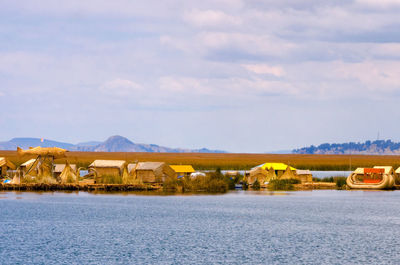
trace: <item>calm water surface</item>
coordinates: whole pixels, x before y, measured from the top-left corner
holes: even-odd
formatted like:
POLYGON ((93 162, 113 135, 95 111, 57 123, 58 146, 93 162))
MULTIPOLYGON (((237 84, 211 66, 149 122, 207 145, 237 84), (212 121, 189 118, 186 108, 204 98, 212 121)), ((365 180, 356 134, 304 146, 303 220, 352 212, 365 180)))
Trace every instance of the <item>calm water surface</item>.
POLYGON ((290 192, 247 192, 240 191, 223 195, 179 196, 161 196, 121 194, 55 193, 24 193, 0 192, 0 264, 209 264, 223 263, 236 264, 398 264, 400 257, 400 192, 334 191, 290 192))

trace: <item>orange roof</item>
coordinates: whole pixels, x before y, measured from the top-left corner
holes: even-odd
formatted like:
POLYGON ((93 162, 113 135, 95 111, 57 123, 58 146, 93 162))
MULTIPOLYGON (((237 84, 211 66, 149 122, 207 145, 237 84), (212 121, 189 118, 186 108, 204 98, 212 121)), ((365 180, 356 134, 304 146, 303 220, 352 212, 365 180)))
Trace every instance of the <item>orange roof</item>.
POLYGON ((177 173, 191 173, 195 172, 194 168, 190 165, 170 165, 171 168, 177 173))

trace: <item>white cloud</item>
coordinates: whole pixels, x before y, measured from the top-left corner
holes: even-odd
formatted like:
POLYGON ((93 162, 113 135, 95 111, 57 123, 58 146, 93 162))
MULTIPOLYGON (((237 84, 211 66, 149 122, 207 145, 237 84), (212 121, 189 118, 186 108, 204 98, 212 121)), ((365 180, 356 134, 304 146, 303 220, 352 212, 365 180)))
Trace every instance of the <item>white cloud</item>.
POLYGON ((371 7, 384 8, 396 7, 400 7, 400 1, 398 0, 356 0, 356 3, 363 5, 366 5, 371 7))
POLYGON ((358 63, 351 63, 335 62, 335 73, 339 78, 350 79, 354 79, 358 81, 362 84, 361 88, 365 88, 371 91, 370 95, 372 96, 387 97, 386 93, 395 92, 400 92, 400 62, 369 61, 358 63))
POLYGON ((242 22, 240 17, 235 17, 227 14, 219 10, 192 10, 190 11, 186 11, 183 16, 184 20, 190 23, 195 26, 200 27, 208 27, 229 26, 240 25, 242 22))
POLYGON ((140 93, 144 91, 142 86, 139 84, 130 80, 117 78, 111 81, 107 82, 101 86, 100 87, 100 91, 104 93, 109 95, 121 97, 130 96, 134 96, 135 94, 140 93))
POLYGON ((277 77, 281 77, 285 75, 285 72, 282 67, 278 66, 271 66, 264 64, 243 64, 242 66, 249 71, 250 71, 257 74, 263 74, 272 75, 277 77))

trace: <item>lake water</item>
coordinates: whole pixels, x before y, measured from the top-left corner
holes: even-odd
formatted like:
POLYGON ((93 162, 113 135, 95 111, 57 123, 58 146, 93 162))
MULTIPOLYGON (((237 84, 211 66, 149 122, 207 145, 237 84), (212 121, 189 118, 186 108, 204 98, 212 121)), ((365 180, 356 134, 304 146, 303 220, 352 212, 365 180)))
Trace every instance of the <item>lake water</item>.
POLYGON ((177 196, 162 196, 126 194, 52 193, 26 193, 0 192, 0 264, 223 264, 397 264, 400 257, 400 191, 326 191, 294 192, 259 192, 239 191, 221 195, 177 196))

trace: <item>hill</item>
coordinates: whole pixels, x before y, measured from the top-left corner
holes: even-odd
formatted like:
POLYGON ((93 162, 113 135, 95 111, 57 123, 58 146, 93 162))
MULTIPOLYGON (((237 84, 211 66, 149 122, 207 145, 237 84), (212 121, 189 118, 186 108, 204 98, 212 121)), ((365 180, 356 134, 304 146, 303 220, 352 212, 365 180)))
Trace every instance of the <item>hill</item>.
POLYGON ((375 155, 400 155, 400 143, 393 142, 390 140, 377 140, 375 141, 367 141, 363 143, 357 142, 359 143, 352 142, 337 144, 339 143, 328 144, 330 143, 325 143, 318 146, 311 145, 311 146, 293 150, 292 152, 296 154, 352 154, 375 155))
POLYGON ((212 150, 204 148, 200 149, 190 149, 172 148, 151 144, 147 144, 135 143, 124 137, 120 136, 112 136, 103 142, 92 141, 83 143, 75 144, 61 142, 45 139, 42 142, 40 138, 14 138, 9 141, 0 142, 0 150, 15 150, 19 147, 26 149, 30 147, 40 146, 45 147, 58 147, 66 149, 70 151, 102 152, 157 152, 180 153, 225 153, 224 151, 218 150, 212 150))

